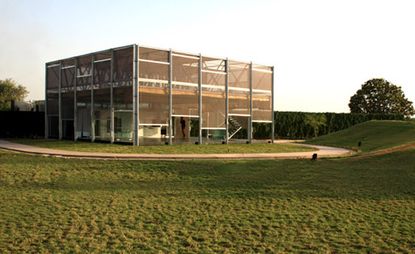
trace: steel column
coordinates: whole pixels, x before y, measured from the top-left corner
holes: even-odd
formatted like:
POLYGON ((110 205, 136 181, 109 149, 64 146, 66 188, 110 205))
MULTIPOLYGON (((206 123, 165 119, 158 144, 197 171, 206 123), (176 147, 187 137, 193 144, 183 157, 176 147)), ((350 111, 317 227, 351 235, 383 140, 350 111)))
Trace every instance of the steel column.
POLYGON ((199 126, 199 135, 198 140, 199 144, 202 144, 202 128, 203 124, 202 109, 202 57, 200 53, 199 55, 198 74, 198 82, 199 96, 198 100, 199 126))
POLYGON ((95 140, 95 126, 94 107, 94 61, 95 59, 94 54, 91 59, 91 107, 90 111, 91 125, 91 129, 90 133, 91 137, 91 142, 94 142, 95 140))
POLYGON ((110 142, 113 143, 115 138, 114 135, 114 113, 113 94, 113 89, 114 77, 113 73, 114 67, 114 50, 111 50, 111 54, 110 71, 110 142))
POLYGON ((78 137, 77 136, 77 74, 78 62, 78 58, 75 58, 75 62, 74 81, 74 117, 73 125, 74 131, 74 141, 77 141, 78 137))
POLYGON ((225 136, 225 143, 228 144, 229 134, 229 93, 229 62, 228 58, 226 58, 225 67, 226 74, 225 77, 225 97, 226 95, 225 102, 225 125, 226 129, 225 136))
POLYGON ((47 94, 48 86, 48 67, 46 63, 45 65, 45 110, 44 108, 45 114, 45 131, 44 136, 45 134, 45 139, 47 139, 49 135, 49 131, 48 116, 48 109, 47 111, 48 105, 48 98, 47 94))
POLYGON ((172 142, 173 129, 172 108, 172 86, 173 70, 172 51, 170 48, 169 55, 169 77, 168 81, 169 89, 169 117, 168 124, 169 142, 168 142, 171 146, 172 142))
POLYGON ((252 124, 253 111, 252 109, 253 105, 252 101, 252 97, 253 91, 252 93, 253 77, 252 62, 250 62, 249 67, 249 85, 250 93, 249 108, 249 112, 250 118, 249 116, 248 131, 248 142, 251 143, 252 141, 252 133, 253 135, 252 124))
POLYGON ((133 120, 134 124, 133 129, 134 133, 133 134, 133 145, 135 146, 139 146, 139 93, 138 74, 139 76, 138 69, 138 46, 134 43, 133 50, 133 120))
POLYGON ((58 95, 58 120, 59 118, 58 129, 59 133, 58 136, 59 140, 61 140, 63 135, 62 130, 62 97, 61 93, 62 87, 62 60, 59 65, 59 78, 58 95))
POLYGON ((272 73, 272 86, 271 90, 272 94, 272 103, 271 101, 272 107, 271 109, 272 117, 271 136, 271 142, 274 143, 275 135, 275 121, 274 104, 274 67, 271 67, 272 73))

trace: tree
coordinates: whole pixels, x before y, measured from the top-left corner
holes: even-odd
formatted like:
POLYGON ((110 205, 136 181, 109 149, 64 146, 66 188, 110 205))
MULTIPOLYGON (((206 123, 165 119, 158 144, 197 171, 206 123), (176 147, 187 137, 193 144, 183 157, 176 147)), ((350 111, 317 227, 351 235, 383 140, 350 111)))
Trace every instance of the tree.
POLYGON ((4 80, 0 80, 0 110, 10 110, 11 106, 11 101, 18 101, 22 100, 27 96, 28 92, 26 88, 15 81, 11 79, 6 79, 4 80))
POLYGON ((314 138, 315 137, 317 137, 320 129, 320 127, 322 127, 326 126, 327 120, 325 114, 308 114, 306 115, 305 116, 304 123, 309 126, 310 126, 313 131, 314 138))
POLYGON ((407 117, 415 114, 415 111, 412 102, 406 98, 400 86, 397 86, 383 79, 372 79, 364 83, 360 89, 350 99, 349 106, 351 113, 371 113, 394 114, 401 114, 407 117))

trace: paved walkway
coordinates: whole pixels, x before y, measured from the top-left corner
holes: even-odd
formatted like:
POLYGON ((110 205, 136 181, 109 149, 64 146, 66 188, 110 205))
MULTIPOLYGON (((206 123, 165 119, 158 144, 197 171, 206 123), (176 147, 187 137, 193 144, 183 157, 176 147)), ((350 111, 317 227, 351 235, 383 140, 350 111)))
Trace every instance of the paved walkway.
POLYGON ((250 153, 228 154, 135 154, 113 153, 85 152, 62 150, 38 147, 15 143, 3 140, 0 140, 0 148, 30 154, 34 154, 59 157, 78 158, 107 159, 138 160, 175 160, 214 159, 298 159, 311 158, 313 153, 317 153, 319 158, 324 157, 340 157, 349 156, 354 153, 350 150, 346 149, 322 146, 300 144, 302 145, 312 147, 318 149, 317 151, 303 152, 279 153, 250 153))

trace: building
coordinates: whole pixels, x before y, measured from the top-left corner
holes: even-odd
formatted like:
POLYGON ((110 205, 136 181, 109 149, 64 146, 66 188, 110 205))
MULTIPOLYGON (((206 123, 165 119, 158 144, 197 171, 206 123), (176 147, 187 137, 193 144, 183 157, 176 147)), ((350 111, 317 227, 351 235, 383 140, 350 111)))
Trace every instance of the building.
POLYGON ((134 44, 46 63, 46 84, 45 137, 49 138, 117 142, 130 142, 137 145, 192 142, 196 143, 231 142, 238 141, 251 142, 255 135, 253 125, 260 125, 269 130, 268 139, 273 139, 274 128, 273 103, 273 67, 219 58, 186 53, 173 50, 166 50, 139 46, 134 44))

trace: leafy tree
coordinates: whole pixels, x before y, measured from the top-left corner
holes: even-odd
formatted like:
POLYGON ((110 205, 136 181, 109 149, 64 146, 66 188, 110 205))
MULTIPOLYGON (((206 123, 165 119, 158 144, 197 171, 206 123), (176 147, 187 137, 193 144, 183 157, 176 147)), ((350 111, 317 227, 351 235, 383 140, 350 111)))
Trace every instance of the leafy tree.
POLYGON ((310 126, 313 131, 314 137, 317 137, 319 132, 320 128, 326 126, 327 120, 325 114, 306 114, 305 117, 304 121, 306 125, 310 126))
POLYGON ((7 79, 3 80, 0 80, 0 110, 9 110, 11 106, 11 102, 12 100, 17 101, 23 100, 27 95, 28 93, 27 89, 23 86, 19 84, 15 81, 11 79, 7 79))
POLYGON ((401 114, 407 117, 415 114, 415 111, 412 102, 406 98, 400 86, 397 86, 383 79, 372 79, 364 83, 360 89, 350 99, 349 106, 351 113, 371 113, 394 114, 401 114))

